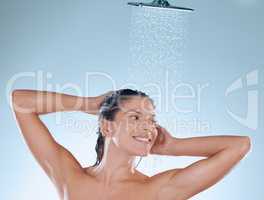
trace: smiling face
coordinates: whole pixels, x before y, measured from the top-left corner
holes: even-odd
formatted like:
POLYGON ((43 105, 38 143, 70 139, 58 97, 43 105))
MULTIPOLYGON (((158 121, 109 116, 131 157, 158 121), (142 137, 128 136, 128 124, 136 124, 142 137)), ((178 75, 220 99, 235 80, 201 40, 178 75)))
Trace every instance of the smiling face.
POLYGON ((115 120, 110 123, 114 123, 114 128, 112 137, 113 141, 117 147, 121 149, 126 151, 129 155, 144 156, 148 155, 151 148, 154 143, 157 136, 157 130, 155 124, 155 109, 151 101, 146 97, 134 96, 126 100, 122 101, 121 105, 119 105, 120 110, 116 113, 115 120))

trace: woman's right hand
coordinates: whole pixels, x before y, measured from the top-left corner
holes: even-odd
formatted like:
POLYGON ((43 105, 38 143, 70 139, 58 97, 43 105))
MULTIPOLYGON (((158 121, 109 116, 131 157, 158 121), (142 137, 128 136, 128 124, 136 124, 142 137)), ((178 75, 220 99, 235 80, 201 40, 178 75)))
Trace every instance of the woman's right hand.
POLYGON ((102 102, 106 96, 109 96, 115 92, 111 90, 112 91, 109 91, 98 96, 92 97, 84 97, 84 105, 82 110, 84 111, 82 112, 85 112, 89 114, 92 114, 97 115, 98 113, 102 102))

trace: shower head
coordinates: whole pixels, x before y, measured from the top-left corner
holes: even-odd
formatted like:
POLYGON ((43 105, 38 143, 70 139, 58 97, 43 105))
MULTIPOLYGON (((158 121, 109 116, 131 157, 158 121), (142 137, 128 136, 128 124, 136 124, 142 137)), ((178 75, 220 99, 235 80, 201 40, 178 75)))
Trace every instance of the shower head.
POLYGON ((194 9, 182 7, 178 7, 170 5, 170 3, 166 0, 154 0, 154 1, 150 3, 134 2, 128 2, 128 5, 137 6, 142 6, 151 7, 160 8, 175 9, 189 11, 194 11, 194 9))

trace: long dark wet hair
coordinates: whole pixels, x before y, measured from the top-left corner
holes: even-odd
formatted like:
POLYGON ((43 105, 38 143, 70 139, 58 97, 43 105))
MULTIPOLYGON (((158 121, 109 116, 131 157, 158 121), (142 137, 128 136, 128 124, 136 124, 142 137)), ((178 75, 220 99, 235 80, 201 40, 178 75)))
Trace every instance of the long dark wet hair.
MULTIPOLYGON (((116 113, 120 110, 120 103, 123 101, 128 100, 133 96, 147 97, 152 103, 154 106, 154 103, 152 99, 145 93, 137 90, 127 89, 122 89, 115 91, 110 95, 105 97, 100 106, 99 115, 99 121, 103 118, 112 122, 115 118, 116 113)), ((97 133, 98 135, 97 143, 95 147, 95 150, 97 154, 97 158, 95 163, 92 167, 99 165, 102 159, 104 152, 104 146, 105 138, 102 133, 99 125, 97 133)))

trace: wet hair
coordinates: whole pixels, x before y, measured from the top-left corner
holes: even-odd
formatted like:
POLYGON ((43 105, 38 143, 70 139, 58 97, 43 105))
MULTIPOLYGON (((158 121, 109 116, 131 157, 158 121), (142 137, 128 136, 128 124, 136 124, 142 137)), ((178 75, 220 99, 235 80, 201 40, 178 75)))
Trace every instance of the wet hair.
MULTIPOLYGON (((99 116, 99 121, 103 118, 112 122, 115 118, 116 113, 120 110, 120 103, 122 103, 122 101, 129 100, 131 97, 136 96, 145 97, 149 99, 154 106, 155 106, 153 100, 145 93, 137 90, 127 89, 122 89, 114 91, 111 95, 105 97, 103 101, 102 101, 100 105, 99 116)), ((99 125, 97 133, 98 134, 97 143, 95 147, 95 150, 97 154, 97 158, 95 164, 92 166, 96 166, 99 165, 102 159, 104 152, 104 146, 105 138, 102 133, 99 125)))

